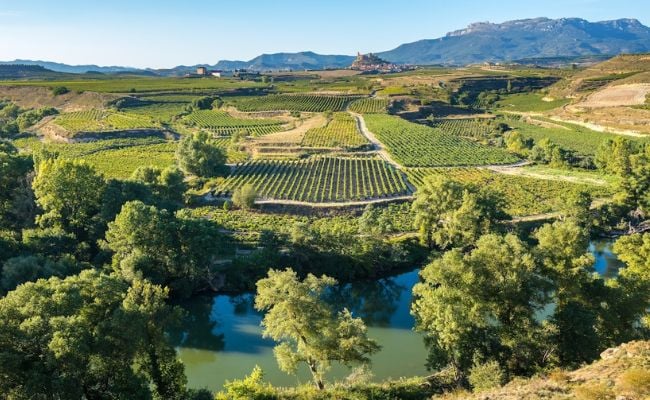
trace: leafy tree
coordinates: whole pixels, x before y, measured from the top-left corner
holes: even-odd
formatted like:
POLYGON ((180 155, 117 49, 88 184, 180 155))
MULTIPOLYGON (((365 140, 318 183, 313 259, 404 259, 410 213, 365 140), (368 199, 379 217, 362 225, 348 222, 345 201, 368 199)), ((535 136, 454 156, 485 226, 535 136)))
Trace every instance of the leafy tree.
POLYGON ((0 285, 2 291, 7 292, 13 290, 20 284, 54 276, 59 277, 64 277, 80 271, 73 259, 65 258, 57 262, 48 259, 42 256, 31 256, 21 256, 8 259, 2 266, 0 285))
POLYGON ((257 197, 257 192, 255 188, 252 184, 246 184, 234 190, 232 197, 232 201, 234 205, 240 208, 247 209, 252 209, 255 205, 255 201, 257 197))
POLYGON ((412 207, 415 215, 415 226, 418 230, 421 242, 431 247, 434 243, 442 248, 471 245, 482 234, 487 233, 498 226, 498 221, 508 217, 502 210, 503 202, 491 193, 467 186, 442 176, 431 176, 426 178, 423 184, 419 189, 412 207))
POLYGON ((531 372, 542 358, 540 326, 534 317, 535 312, 545 304, 544 285, 532 255, 524 243, 511 233, 505 236, 489 234, 479 238, 474 249, 464 255, 459 248, 450 250, 427 266, 421 272, 422 282, 415 285, 413 291, 415 299, 412 305, 412 313, 416 319, 416 329, 426 334, 429 351, 429 366, 436 369, 450 366, 454 369, 458 383, 465 379, 476 357, 497 360, 511 373, 531 372))
POLYGON ((55 96, 57 96, 65 94, 69 92, 69 90, 67 87, 63 86, 56 86, 51 89, 52 94, 55 96))
POLYGON ((17 149, 14 145, 7 141, 0 140, 0 229, 5 228, 12 228, 16 229, 21 227, 28 226, 33 220, 35 212, 35 207, 31 185, 33 165, 31 159, 18 153, 17 149))
MULTIPOLYGON (((619 315, 625 319, 623 325, 633 329, 638 328, 636 321, 642 320, 646 336, 650 327, 650 275, 650 234, 646 233, 620 237, 615 243, 613 249, 619 259, 625 263, 626 267, 620 270, 616 282, 621 291, 619 299, 623 301, 619 315)), ((625 336, 641 336, 638 331, 625 336)))
POLYGON ((150 189, 152 193, 157 199, 156 204, 163 208, 175 209, 182 205, 184 201, 184 194, 187 189, 187 186, 184 180, 184 174, 178 168, 172 167, 162 169, 150 166, 145 167, 138 167, 133 173, 130 179, 143 184, 150 189))
POLYGON ((179 167, 186 173, 202 177, 214 177, 224 172, 225 168, 226 157, 222 149, 217 145, 215 141, 210 139, 209 135, 205 132, 199 132, 192 135, 183 136, 177 148, 176 157, 179 167))
POLYGON ((165 340, 165 329, 177 320, 179 313, 165 304, 167 290, 141 281, 134 281, 131 286, 115 276, 110 276, 88 269, 79 275, 64 279, 52 278, 22 285, 0 300, 0 357, 3 361, 0 365, 0 392, 9 398, 78 398, 181 399, 185 394, 185 378, 182 364, 176 359, 174 350, 165 340))
POLYGON ((597 167, 608 173, 611 173, 620 176, 624 176, 630 172, 630 157, 635 151, 633 143, 629 140, 622 137, 618 137, 614 139, 609 139, 601 144, 597 150, 595 156, 595 163, 597 167))
POLYGON ((105 183, 101 176, 97 174, 93 168, 85 162, 62 159, 51 159, 43 162, 38 166, 37 173, 33 185, 36 201, 44 212, 36 218, 38 225, 42 227, 57 227, 74 234, 80 241, 95 240, 101 236, 104 227, 101 223, 100 213, 102 205, 102 199, 105 183))
POLYGON ((330 286, 335 284, 335 280, 326 276, 319 278, 310 274, 301 282, 294 271, 288 269, 284 271, 269 270, 268 277, 257 282, 257 295, 255 301, 256 310, 267 311, 262 322, 264 336, 269 337, 281 343, 273 349, 280 368, 287 373, 295 373, 299 363, 305 363, 311 372, 316 388, 324 389, 323 377, 333 361, 340 362, 348 366, 357 363, 369 363, 368 355, 378 351, 379 347, 376 342, 368 338, 366 326, 361 319, 352 317, 347 308, 337 314, 322 298, 324 291, 330 286))
POLYGON ((510 131, 505 136, 505 143, 508 151, 512 152, 519 155, 523 156, 527 155, 532 145, 530 140, 526 140, 520 132, 516 131, 510 131))
POLYGON ((193 292, 210 286, 215 279, 217 272, 213 260, 221 250, 220 237, 217 226, 208 221, 198 219, 178 218, 165 210, 161 210, 138 201, 126 203, 114 221, 110 223, 106 235, 106 248, 113 253, 112 267, 130 281, 142 276, 156 284, 168 286, 176 296, 188 296, 193 292))

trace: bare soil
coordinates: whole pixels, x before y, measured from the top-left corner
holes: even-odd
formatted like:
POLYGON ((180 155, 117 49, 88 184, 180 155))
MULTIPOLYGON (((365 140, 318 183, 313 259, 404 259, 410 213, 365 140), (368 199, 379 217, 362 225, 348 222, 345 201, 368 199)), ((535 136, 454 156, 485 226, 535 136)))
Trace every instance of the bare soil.
POLYGON ((0 86, 0 99, 7 99, 23 108, 30 108, 53 107, 65 112, 83 111, 94 109, 103 109, 109 101, 113 100, 120 97, 115 95, 109 94, 90 92, 77 93, 72 91, 62 95, 54 96, 48 88, 42 87, 14 86, 0 86))

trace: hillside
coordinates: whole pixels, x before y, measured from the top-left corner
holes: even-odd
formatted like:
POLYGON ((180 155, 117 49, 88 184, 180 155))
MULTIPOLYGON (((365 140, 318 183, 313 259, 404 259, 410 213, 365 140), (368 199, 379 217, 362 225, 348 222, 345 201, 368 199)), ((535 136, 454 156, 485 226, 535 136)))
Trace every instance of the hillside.
POLYGON ((529 58, 595 55, 613 55, 623 53, 636 53, 650 51, 650 29, 634 19, 623 19, 610 21, 592 22, 576 18, 564 18, 555 20, 546 18, 537 18, 511 21, 498 24, 484 22, 471 24, 467 28, 449 33, 440 39, 422 40, 402 45, 392 50, 377 54, 382 58, 398 63, 423 64, 454 64, 461 65, 488 61, 499 62, 529 58))
POLYGON ((354 57, 345 55, 322 55, 311 52, 300 52, 296 53, 286 53, 264 54, 257 57, 249 61, 219 61, 214 67, 218 69, 230 70, 235 69, 248 69, 257 71, 272 70, 294 70, 317 69, 327 69, 346 68, 354 61, 354 57))
POLYGON ((445 398, 482 400, 493 399, 531 399, 563 399, 567 398, 592 399, 647 399, 650 394, 650 341, 638 341, 625 344, 618 347, 607 350, 601 354, 601 359, 572 372, 555 372, 528 380, 522 379, 517 379, 499 389, 471 395, 460 395, 445 398))
POLYGON ((26 79, 35 78, 44 79, 65 77, 65 75, 45 68, 41 66, 20 64, 4 65, 0 63, 0 79, 26 79))

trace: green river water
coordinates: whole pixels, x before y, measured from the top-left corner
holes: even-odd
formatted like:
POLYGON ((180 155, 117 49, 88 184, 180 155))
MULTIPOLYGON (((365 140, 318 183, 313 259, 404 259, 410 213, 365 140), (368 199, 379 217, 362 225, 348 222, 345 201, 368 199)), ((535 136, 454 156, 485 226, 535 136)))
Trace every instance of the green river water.
MULTIPOLYGON (((195 388, 207 388, 214 391, 221 389, 225 380, 244 378, 258 364, 264 371, 266 380, 277 386, 288 386, 308 382, 310 377, 306 368, 300 370, 297 376, 287 375, 278 369, 272 350, 274 345, 272 341, 262 338, 260 324, 262 316, 253 309, 253 294, 196 297, 184 306, 190 314, 181 331, 172 332, 172 339, 176 343, 179 356, 185 366, 189 386, 195 388)), ((418 269, 396 276, 369 282, 360 282, 338 286, 331 294, 331 303, 350 309, 354 315, 363 318, 369 328, 369 336, 378 341, 382 348, 372 359, 372 371, 376 380, 428 374, 425 365, 427 352, 421 335, 412 330, 414 321, 409 312, 412 286, 418 281, 418 269)), ((621 265, 611 252, 609 242, 595 242, 589 247, 596 259, 594 270, 605 276, 614 276, 621 265)), ((351 372, 346 368, 335 365, 327 376, 331 380, 342 379, 351 372)))

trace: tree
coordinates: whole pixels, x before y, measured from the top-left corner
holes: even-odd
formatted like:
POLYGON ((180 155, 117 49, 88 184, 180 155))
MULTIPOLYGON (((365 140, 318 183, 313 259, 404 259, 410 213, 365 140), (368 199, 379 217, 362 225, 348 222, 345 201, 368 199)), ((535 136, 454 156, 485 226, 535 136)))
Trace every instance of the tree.
POLYGON ((100 237, 103 232, 104 227, 101 223, 100 212, 105 182, 90 165, 82 161, 75 161, 63 159, 51 159, 43 162, 38 166, 33 185, 36 201, 44 212, 36 218, 40 227, 58 227, 74 234, 80 241, 95 240, 100 237))
POLYGON ((117 277, 105 275, 93 270, 88 270, 65 279, 53 278, 22 285, 0 300, 0 357, 3 361, 0 365, 0 392, 9 398, 81 398, 92 399, 115 398, 144 399, 181 399, 185 393, 185 378, 182 364, 176 359, 174 349, 165 341, 165 330, 178 319, 178 311, 166 305, 167 290, 142 281, 134 281, 131 286, 117 277))
POLYGON ((185 297, 194 292, 212 285, 217 273, 214 266, 214 260, 221 250, 221 242, 217 226, 209 221, 187 218, 179 218, 165 210, 161 210, 138 201, 125 203, 113 222, 109 223, 106 235, 106 249, 112 253, 112 268, 130 281, 143 277, 154 283, 170 287, 174 296, 185 297))
POLYGON ((11 143, 0 139, 0 229, 5 228, 17 228, 29 226, 33 221, 35 211, 35 207, 31 185, 33 166, 32 161, 29 157, 19 154, 18 149, 11 143))
POLYGON ((247 209, 252 209, 255 205, 255 201, 257 197, 257 192, 255 188, 252 184, 246 184, 234 190, 232 197, 232 201, 234 205, 240 208, 247 209))
POLYGON ((43 278, 47 279, 53 276, 60 277, 64 277, 79 272, 79 268, 73 260, 69 258, 64 258, 59 261, 53 261, 42 256, 20 256, 8 259, 2 266, 0 284, 0 288, 5 292, 13 290, 22 283, 34 281, 43 278))
POLYGON ((614 139, 609 139, 601 144, 598 148, 595 155, 595 165, 606 172, 620 176, 624 176, 630 172, 630 157, 635 151, 633 143, 629 140, 622 137, 618 137, 614 139))
POLYGON ((457 246, 470 246, 482 234, 487 233, 498 226, 499 220, 508 219, 507 215, 502 211, 503 201, 488 191, 482 191, 470 186, 466 186, 442 176, 434 176, 426 177, 423 184, 419 189, 412 207, 415 214, 415 226, 418 230, 421 242, 431 247, 434 243, 442 248, 457 246))
POLYGON ((620 270, 616 280, 617 286, 620 290, 620 298, 623 302, 619 315, 625 320, 624 325, 635 332, 627 333, 626 337, 641 337, 636 321, 642 321, 645 329, 650 329, 650 274, 650 233, 623 236, 615 242, 613 249, 619 259, 625 263, 626 267, 620 270))
POLYGON ((144 184, 151 192, 155 199, 154 203, 160 207, 174 210, 183 205, 184 199, 184 194, 187 189, 187 185, 184 180, 184 174, 177 167, 170 167, 163 169, 151 166, 140 166, 131 175, 130 180, 144 184))
POLYGON ((262 322, 264 336, 280 342, 274 350, 280 369, 288 373, 295 373, 299 363, 305 363, 311 372, 314 382, 318 389, 324 389, 323 379, 325 372, 329 369, 331 362, 340 362, 347 366, 359 363, 369 363, 368 355, 378 351, 379 347, 374 340, 368 339, 366 326, 361 319, 353 317, 346 308, 337 313, 322 298, 324 291, 330 286, 336 284, 335 280, 326 276, 319 278, 310 274, 301 282, 294 271, 288 269, 284 271, 270 270, 267 277, 257 282, 257 294, 254 305, 258 311, 267 311, 262 322))
POLYGON ((506 371, 519 373, 532 371, 542 359, 540 345, 541 329, 534 317, 535 312, 545 304, 544 283, 540 278, 534 258, 524 243, 514 235, 500 236, 496 234, 488 234, 479 238, 474 249, 465 254, 458 248, 450 250, 420 271, 422 282, 415 285, 411 311, 416 320, 416 330, 423 332, 430 351, 428 366, 436 369, 450 366, 454 369, 458 383, 463 381, 477 357, 489 360, 496 360, 506 367, 506 371))
POLYGON ((201 177, 214 177, 224 172, 225 168, 226 157, 222 149, 218 146, 214 140, 211 140, 206 132, 200 132, 190 135, 184 136, 180 141, 176 151, 176 158, 180 169, 186 173, 195 175, 201 177))
POLYGON ((520 132, 516 131, 511 131, 513 132, 508 132, 505 136, 505 141, 507 150, 521 156, 527 155, 530 149, 531 145, 531 140, 525 140, 520 132))

